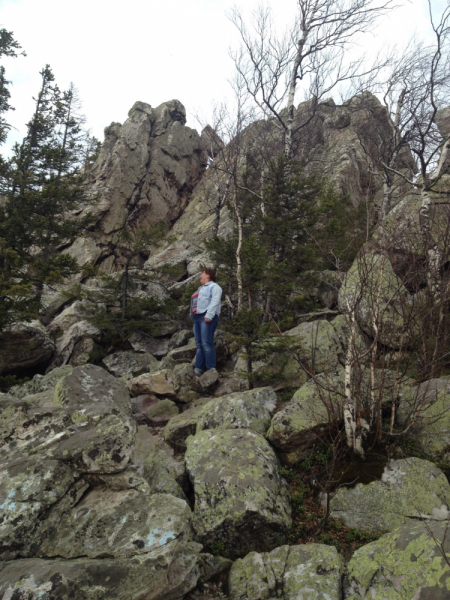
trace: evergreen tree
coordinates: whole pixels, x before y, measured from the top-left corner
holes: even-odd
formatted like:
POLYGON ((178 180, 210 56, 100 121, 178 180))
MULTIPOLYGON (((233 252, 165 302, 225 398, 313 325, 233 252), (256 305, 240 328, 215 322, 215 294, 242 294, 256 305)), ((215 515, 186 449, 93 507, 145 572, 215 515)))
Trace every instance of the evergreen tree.
POLYGON ((238 297, 237 310, 226 327, 245 351, 249 381, 252 385, 252 362, 263 359, 267 347, 273 353, 274 333, 279 329, 269 326, 274 319, 283 327, 290 327, 298 309, 293 292, 298 284, 305 285, 306 272, 346 266, 351 263, 360 242, 357 236, 354 244, 349 244, 349 224, 353 218, 358 225, 361 210, 354 209, 346 198, 338 195, 324 179, 304 176, 298 164, 282 155, 271 161, 265 174, 265 185, 259 195, 250 192, 260 178, 259 170, 252 164, 247 168, 234 202, 240 217, 235 234, 225 239, 216 237, 207 240, 205 244, 220 272, 220 280, 231 298, 238 297), (239 289, 241 285, 244 301, 239 304, 239 289), (235 254, 239 244, 239 265, 235 254), (241 236, 237 229, 242 226, 241 236))
MULTIPOLYGON (((4 65, 0 65, 0 144, 5 142, 10 127, 4 115, 7 111, 15 109, 9 104, 10 96, 9 85, 11 82, 6 78, 4 65)), ((4 56, 9 57, 17 57, 21 47, 17 41, 13 38, 13 33, 3 28, 0 31, 0 59, 4 56)), ((26 55, 22 51, 21 55, 26 55)))
POLYGON ((41 72, 41 88, 35 100, 35 111, 27 126, 27 133, 22 143, 15 145, 13 156, 9 162, 4 188, 6 201, 0 208, 0 239, 2 251, 0 258, 0 306, 2 314, 0 327, 4 327, 11 321, 37 314, 44 285, 59 282, 68 276, 77 272, 78 266, 75 259, 60 252, 63 247, 71 243, 88 223, 89 218, 79 219, 75 213, 85 202, 82 169, 87 135, 83 130, 83 120, 78 113, 78 102, 74 86, 62 94, 54 81, 53 73, 48 65, 41 72))
POLYGON ((125 345, 131 334, 139 331, 151 336, 158 329, 158 322, 156 317, 163 315, 172 315, 176 308, 176 302, 169 298, 161 299, 161 295, 151 295, 146 291, 139 293, 141 288, 145 288, 150 282, 161 286, 157 281, 153 281, 150 273, 138 268, 140 254, 148 255, 148 250, 167 238, 166 226, 164 222, 147 228, 134 228, 126 227, 119 232, 115 251, 119 252, 122 269, 113 274, 101 277, 101 287, 97 295, 95 303, 90 303, 88 297, 86 304, 86 318, 102 331, 103 342, 106 346, 120 344, 125 345))

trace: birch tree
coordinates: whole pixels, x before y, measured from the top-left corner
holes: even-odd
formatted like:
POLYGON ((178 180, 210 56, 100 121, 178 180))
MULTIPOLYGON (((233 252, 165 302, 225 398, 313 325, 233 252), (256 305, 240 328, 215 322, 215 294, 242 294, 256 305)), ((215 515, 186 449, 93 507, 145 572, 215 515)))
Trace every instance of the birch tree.
POLYGON ((320 102, 331 94, 338 85, 378 69, 379 63, 367 68, 359 50, 356 59, 348 58, 357 38, 372 29, 377 19, 394 6, 391 0, 380 3, 370 0, 297 0, 297 13, 293 27, 281 36, 276 34, 273 17, 269 8, 259 7, 253 14, 251 21, 248 25, 242 13, 235 7, 229 17, 238 30, 242 41, 241 49, 231 54, 237 70, 244 82, 248 93, 264 118, 273 120, 283 140, 283 152, 287 158, 293 158, 295 147, 295 137, 298 132, 306 129, 313 120, 320 102), (308 102, 301 114, 296 114, 295 103, 301 93, 308 102))

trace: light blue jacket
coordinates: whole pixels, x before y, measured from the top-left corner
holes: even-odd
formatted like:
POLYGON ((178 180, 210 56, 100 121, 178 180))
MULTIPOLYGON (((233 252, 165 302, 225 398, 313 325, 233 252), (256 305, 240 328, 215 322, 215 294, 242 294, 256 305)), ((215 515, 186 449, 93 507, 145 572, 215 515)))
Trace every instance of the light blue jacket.
MULTIPOLYGON (((215 315, 220 315, 221 309, 222 288, 216 283, 212 281, 210 281, 200 287, 197 303, 197 314, 201 314, 206 313, 204 317, 212 320, 215 315)), ((193 317, 192 306, 191 307, 191 317, 193 317)))

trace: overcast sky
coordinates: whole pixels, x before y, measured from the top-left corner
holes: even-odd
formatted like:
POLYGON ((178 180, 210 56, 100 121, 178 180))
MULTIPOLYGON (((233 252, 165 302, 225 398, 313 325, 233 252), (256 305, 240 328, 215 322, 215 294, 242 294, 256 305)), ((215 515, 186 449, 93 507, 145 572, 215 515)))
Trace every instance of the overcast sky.
MULTIPOLYGON (((32 97, 38 92, 40 80, 39 72, 46 63, 50 64, 60 88, 66 89, 71 81, 78 87, 84 111, 93 134, 102 140, 104 127, 113 121, 123 122, 135 101, 140 100, 156 106, 165 101, 176 98, 184 104, 188 112, 188 125, 198 128, 192 114, 198 113, 207 116, 214 101, 221 101, 228 92, 227 80, 232 76, 233 66, 228 56, 229 47, 238 45, 238 35, 225 14, 236 3, 248 10, 257 4, 256 0, 169 0, 43 0, 0 0, 0 26, 12 31, 28 56, 4 60, 7 78, 13 81, 11 103, 17 109, 7 117, 17 130, 11 132, 5 150, 16 140, 21 140, 34 107, 32 97)), ((420 35, 427 23, 427 0, 398 0, 402 6, 391 13, 367 39, 368 48, 405 41, 416 30, 420 35)), ((296 0, 274 0, 272 4, 277 18, 286 23, 295 11, 296 0)), ((432 0, 437 11, 446 5, 447 0, 432 0)))

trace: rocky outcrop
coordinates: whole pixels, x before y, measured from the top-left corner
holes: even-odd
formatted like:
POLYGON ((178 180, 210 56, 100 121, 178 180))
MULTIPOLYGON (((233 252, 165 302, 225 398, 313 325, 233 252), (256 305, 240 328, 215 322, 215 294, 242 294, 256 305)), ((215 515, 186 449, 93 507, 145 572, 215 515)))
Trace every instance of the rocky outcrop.
POLYGON ((189 477, 194 489, 195 505, 193 525, 196 532, 196 539, 208 549, 219 543, 232 557, 248 548, 266 549, 285 539, 291 525, 291 511, 288 491, 285 483, 280 475, 277 459, 271 447, 263 437, 249 430, 210 430, 202 431, 187 439, 186 465, 189 477))
POLYGON ((268 600, 274 598, 285 600, 308 598, 320 600, 339 600, 341 596, 341 579, 343 572, 343 560, 334 547, 318 544, 291 546, 281 546, 268 553, 261 553, 251 552, 243 559, 239 559, 233 563, 229 577, 229 600, 268 600))
POLYGON ((448 523, 425 522, 404 525, 375 541, 364 546, 355 552, 348 565, 344 586, 345 590, 345 600, 375 600, 387 598, 394 600, 444 600, 449 597, 450 583, 450 571, 446 557, 450 551, 450 545, 447 533, 448 523))
POLYGON ((434 520, 442 521, 450 518, 450 485, 441 470, 428 461, 416 458, 409 458, 389 462, 380 480, 366 485, 358 484, 353 488, 340 488, 330 502, 331 515, 340 519, 348 526, 367 531, 390 531, 403 524, 421 518, 427 521, 434 520))
MULTIPOLYGON (((84 263, 104 262, 107 257, 114 254, 115 234, 126 225, 145 227, 161 221, 171 224, 177 220, 190 200, 192 191, 205 169, 207 156, 198 132, 185 126, 187 113, 180 101, 172 100, 154 108, 143 102, 136 102, 129 112, 129 117, 122 126, 115 122, 105 129, 105 140, 97 161, 91 169, 88 178, 88 193, 94 200, 88 211, 94 216, 95 224, 85 243, 79 240, 66 251, 84 263)), ((112 270, 114 264, 109 261, 106 273, 112 270)), ((116 265, 120 265, 120 256, 116 256, 116 265)))

